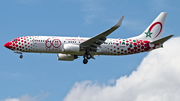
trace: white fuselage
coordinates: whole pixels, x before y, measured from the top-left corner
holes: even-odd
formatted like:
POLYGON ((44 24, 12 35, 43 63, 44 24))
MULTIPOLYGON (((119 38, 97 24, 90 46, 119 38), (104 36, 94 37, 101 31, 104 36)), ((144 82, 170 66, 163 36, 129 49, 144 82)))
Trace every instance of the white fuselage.
MULTIPOLYGON (((70 54, 68 53, 75 55, 83 55, 84 53, 84 51, 66 51, 64 47, 66 45, 77 45, 77 46, 81 43, 89 39, 90 38, 74 37, 63 37, 45 36, 23 36, 25 37, 20 37, 16 38, 11 41, 11 45, 10 49, 14 50, 16 52, 20 51, 21 52, 26 52, 45 53, 57 53, 70 54)), ((106 39, 106 41, 98 47, 96 52, 91 52, 92 55, 125 55, 143 52, 145 51, 149 51, 153 49, 155 49, 160 47, 162 46, 158 44, 156 45, 150 44, 150 42, 145 40, 127 39, 106 39)))

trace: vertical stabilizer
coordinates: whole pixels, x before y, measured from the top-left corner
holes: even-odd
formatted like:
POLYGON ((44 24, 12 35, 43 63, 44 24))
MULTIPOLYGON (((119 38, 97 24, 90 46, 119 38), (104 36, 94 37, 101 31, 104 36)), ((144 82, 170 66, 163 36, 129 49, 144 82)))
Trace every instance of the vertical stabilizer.
POLYGON ((166 19, 167 15, 167 13, 165 12, 161 12, 158 16, 149 26, 150 27, 146 27, 148 28, 140 35, 132 38, 136 39, 145 40, 154 41, 160 39, 162 35, 166 19))

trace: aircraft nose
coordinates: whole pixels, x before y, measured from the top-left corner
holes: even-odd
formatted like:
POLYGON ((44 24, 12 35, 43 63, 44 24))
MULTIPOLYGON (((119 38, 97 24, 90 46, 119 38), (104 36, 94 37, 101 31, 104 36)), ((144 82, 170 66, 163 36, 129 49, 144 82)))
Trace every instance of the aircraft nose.
POLYGON ((11 43, 12 42, 8 42, 4 44, 4 48, 5 47, 9 49, 11 49, 12 48, 11 43))

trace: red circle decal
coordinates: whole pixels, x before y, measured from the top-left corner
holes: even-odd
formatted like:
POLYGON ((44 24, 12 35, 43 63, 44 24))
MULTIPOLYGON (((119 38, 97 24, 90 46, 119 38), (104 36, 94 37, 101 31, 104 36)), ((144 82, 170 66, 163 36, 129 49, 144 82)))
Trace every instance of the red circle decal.
POLYGON ((155 25, 159 24, 161 27, 159 32, 155 38, 154 39, 161 33, 162 29, 162 23, 160 22, 156 22, 153 24, 152 25, 149 29, 149 31, 150 33, 152 29, 155 25))

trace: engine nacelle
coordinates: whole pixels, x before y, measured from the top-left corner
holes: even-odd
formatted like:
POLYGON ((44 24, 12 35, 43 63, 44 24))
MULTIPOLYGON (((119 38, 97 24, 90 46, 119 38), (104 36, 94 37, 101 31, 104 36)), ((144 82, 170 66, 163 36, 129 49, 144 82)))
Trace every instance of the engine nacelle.
POLYGON ((58 60, 67 61, 74 61, 72 60, 77 59, 77 55, 65 54, 58 53, 57 56, 58 60))
POLYGON ((64 52, 79 52, 80 50, 80 46, 79 45, 71 44, 64 44, 64 52))

